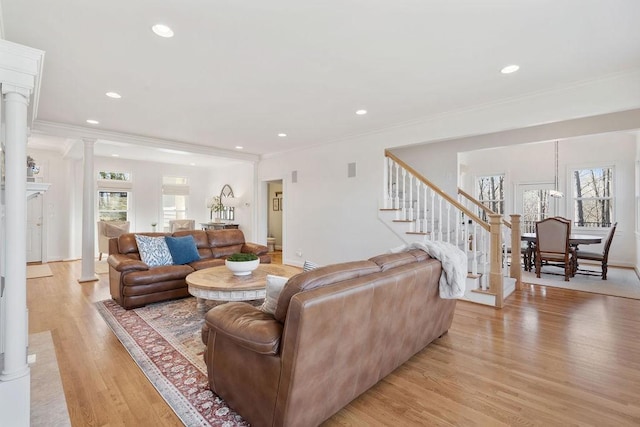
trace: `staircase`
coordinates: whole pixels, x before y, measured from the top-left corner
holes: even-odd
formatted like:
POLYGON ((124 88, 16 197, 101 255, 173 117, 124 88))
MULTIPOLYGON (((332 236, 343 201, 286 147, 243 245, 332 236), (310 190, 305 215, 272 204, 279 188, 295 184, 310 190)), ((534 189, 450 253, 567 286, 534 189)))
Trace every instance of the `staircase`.
POLYGON ((420 242, 425 240, 444 241, 453 244, 465 252, 468 261, 467 266, 468 274, 465 294, 463 299, 482 304, 502 308, 505 299, 516 289, 520 287, 520 266, 518 262, 509 269, 507 265, 508 255, 507 246, 502 241, 512 242, 510 246, 520 248, 519 215, 511 215, 511 222, 506 221, 463 192, 458 200, 450 196, 387 150, 386 152, 382 207, 379 211, 379 219, 405 243, 420 242), (488 222, 483 220, 481 216, 489 218, 488 222), (482 215, 478 209, 482 209, 482 215))

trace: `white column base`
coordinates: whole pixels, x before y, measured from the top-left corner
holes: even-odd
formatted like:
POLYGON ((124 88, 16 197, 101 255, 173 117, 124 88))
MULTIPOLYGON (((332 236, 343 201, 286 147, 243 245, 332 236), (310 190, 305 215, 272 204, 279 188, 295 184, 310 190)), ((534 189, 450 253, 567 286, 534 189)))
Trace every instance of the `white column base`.
POLYGON ((0 381, 0 425, 9 425, 19 427, 29 427, 30 423, 30 372, 28 369, 26 374, 10 381, 0 381))
POLYGON ((100 280, 98 276, 94 274, 93 276, 83 277, 79 278, 78 281, 80 283, 96 281, 100 280))

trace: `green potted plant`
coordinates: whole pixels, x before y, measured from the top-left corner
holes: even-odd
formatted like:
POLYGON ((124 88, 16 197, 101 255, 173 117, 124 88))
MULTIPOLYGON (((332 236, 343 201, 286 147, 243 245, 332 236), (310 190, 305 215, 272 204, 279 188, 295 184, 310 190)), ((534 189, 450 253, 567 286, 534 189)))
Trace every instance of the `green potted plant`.
POLYGON ((220 216, 221 212, 223 212, 225 208, 221 200, 220 196, 214 196, 208 201, 207 206, 210 210, 210 216, 211 220, 214 220, 214 211, 215 213, 215 222, 221 222, 220 216))
POLYGON ((260 264, 260 260, 258 256, 252 253, 235 253, 226 258, 225 263, 226 267, 236 276, 242 276, 251 274, 260 264))

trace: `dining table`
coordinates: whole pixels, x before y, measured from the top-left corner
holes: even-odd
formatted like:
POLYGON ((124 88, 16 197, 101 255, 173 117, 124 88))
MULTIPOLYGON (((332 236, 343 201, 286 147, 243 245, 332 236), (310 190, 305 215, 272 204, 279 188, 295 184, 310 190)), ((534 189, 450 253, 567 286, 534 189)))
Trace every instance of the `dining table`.
MULTIPOLYGON (((533 264, 534 246, 537 239, 536 233, 521 233, 521 241, 527 241, 527 248, 524 255, 524 265, 525 271, 532 271, 533 264)), ((598 244, 602 242, 602 237, 600 236, 577 233, 571 233, 569 237, 569 243, 577 252, 579 244, 580 245, 598 244)))

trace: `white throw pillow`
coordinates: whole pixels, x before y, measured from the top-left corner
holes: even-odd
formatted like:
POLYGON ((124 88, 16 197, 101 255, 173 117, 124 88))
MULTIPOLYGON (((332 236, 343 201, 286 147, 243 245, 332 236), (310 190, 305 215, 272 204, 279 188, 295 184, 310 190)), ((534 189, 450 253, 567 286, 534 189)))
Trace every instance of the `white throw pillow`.
POLYGON ((278 300, 281 292, 288 280, 288 278, 279 276, 271 275, 266 275, 266 294, 264 302, 260 309, 265 312, 274 315, 276 310, 278 300))
POLYGON ((164 236, 157 237, 145 236, 136 234, 135 237, 141 259, 144 263, 151 267, 166 265, 173 265, 173 260, 171 254, 165 240, 164 236))
POLYGON ((311 261, 307 260, 305 260, 303 267, 303 272, 305 272, 313 270, 319 267, 319 265, 311 261))

